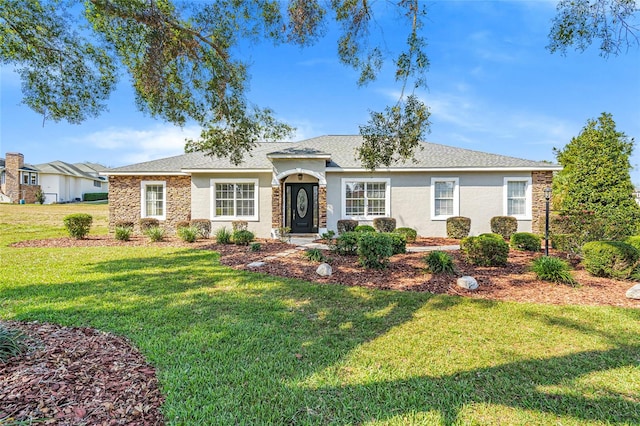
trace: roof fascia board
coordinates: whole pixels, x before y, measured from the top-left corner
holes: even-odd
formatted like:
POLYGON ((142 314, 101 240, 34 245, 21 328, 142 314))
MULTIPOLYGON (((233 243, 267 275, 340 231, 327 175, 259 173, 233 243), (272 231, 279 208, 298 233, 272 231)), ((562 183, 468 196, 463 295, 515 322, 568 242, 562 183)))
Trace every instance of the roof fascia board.
MULTIPOLYGON (((398 172, 402 173, 415 172, 486 172, 512 172, 519 171, 523 172, 538 171, 561 171, 563 167, 557 166, 544 167, 546 168, 534 167, 491 167, 447 168, 385 168, 375 169, 374 172, 398 172)), ((327 167, 325 172, 336 172, 340 173, 353 172, 371 172, 371 169, 359 168, 349 168, 327 167)))
POLYGON ((332 158, 330 154, 267 154, 267 158, 272 159, 323 159, 327 160, 332 158))
POLYGON ((256 168, 252 169, 182 169, 183 172, 187 174, 215 173, 272 173, 273 169, 271 168, 256 168))
POLYGON ((125 172, 112 172, 106 171, 98 173, 102 176, 188 176, 190 173, 178 172, 135 172, 131 171, 125 172))

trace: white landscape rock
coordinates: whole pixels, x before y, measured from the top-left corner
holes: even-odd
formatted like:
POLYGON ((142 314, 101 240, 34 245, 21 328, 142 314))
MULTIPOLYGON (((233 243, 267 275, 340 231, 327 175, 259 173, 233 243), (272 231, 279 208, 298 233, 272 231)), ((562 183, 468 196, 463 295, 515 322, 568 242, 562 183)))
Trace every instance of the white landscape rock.
POLYGON ((470 290, 476 290, 479 286, 476 279, 470 276, 464 276, 457 279, 457 285, 460 287, 470 290))
POLYGON ((332 267, 327 263, 323 263, 318 266, 318 267, 316 271, 317 274, 321 276, 331 276, 332 274, 332 267))
POLYGON ((250 263, 246 266, 249 268, 258 268, 264 265, 266 263, 262 261, 257 261, 255 262, 250 263))
POLYGON ((626 292, 626 297, 632 299, 636 299, 640 300, 640 284, 637 284, 632 287, 626 292))

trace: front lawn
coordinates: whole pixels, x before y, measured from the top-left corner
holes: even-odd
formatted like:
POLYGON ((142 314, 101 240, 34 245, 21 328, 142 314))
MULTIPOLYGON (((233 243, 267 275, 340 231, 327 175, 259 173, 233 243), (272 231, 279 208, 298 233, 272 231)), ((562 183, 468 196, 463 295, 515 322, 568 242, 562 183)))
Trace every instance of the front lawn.
MULTIPOLYGON (((168 424, 448 424, 638 424, 640 420, 640 310, 628 308, 538 305, 488 301, 441 295, 373 290, 335 285, 324 285, 239 271, 221 266, 216 252, 166 247, 10 248, 5 244, 32 235, 28 222, 17 227, 7 219, 6 206, 0 206, 0 259, 0 319, 51 322, 64 325, 89 326, 128 337, 155 367, 166 402, 162 408, 168 424)), ((64 235, 54 224, 37 224, 37 232, 49 236, 64 235)))

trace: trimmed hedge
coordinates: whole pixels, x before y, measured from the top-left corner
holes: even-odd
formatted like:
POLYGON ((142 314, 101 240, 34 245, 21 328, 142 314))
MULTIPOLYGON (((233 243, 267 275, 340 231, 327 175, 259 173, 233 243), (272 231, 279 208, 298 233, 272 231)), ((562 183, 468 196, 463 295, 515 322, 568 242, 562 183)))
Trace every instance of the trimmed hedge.
POLYGON ((83 201, 93 201, 108 200, 108 193, 106 192, 101 192, 97 193, 84 193, 83 196, 83 201))
POLYGON ((511 235, 517 232, 518 223, 516 218, 509 216, 496 216, 491 218, 490 222, 491 228, 492 233, 500 235, 506 240, 510 239, 511 235))
POLYGON ((471 219, 467 217, 459 216, 456 216, 447 218, 446 223, 447 236, 450 238, 460 239, 468 237, 470 230, 471 219))
POLYGON ((353 232, 358 225, 358 221, 356 220, 344 219, 337 221, 337 226, 338 234, 341 235, 348 232, 353 232))
POLYGON ((154 218, 141 218, 139 222, 141 232, 144 234, 147 231, 152 228, 156 228, 160 226, 159 220, 154 218))
POLYGON ((232 239, 234 244, 248 246, 250 242, 251 242, 255 239, 255 235, 251 231, 245 230, 237 230, 232 232, 232 239))
POLYGON ((210 237, 211 229, 211 221, 208 219, 193 219, 188 223, 192 226, 198 229, 200 237, 207 239, 210 237))
POLYGON ((509 246, 502 237, 501 235, 491 233, 487 233, 474 237, 467 237, 461 240, 460 247, 469 262, 479 266, 505 266, 507 262, 509 250, 509 246))
POLYGON ((415 229, 406 227, 399 227, 401 228, 396 228, 394 232, 395 233, 402 235, 405 237, 407 243, 412 243, 416 241, 417 237, 417 232, 415 229))
POLYGON ((360 232, 358 233, 367 232, 376 232, 376 230, 373 226, 367 225, 358 225, 354 230, 354 232, 360 232))
POLYGON ((396 219, 389 217, 380 217, 373 220, 373 227, 379 232, 385 233, 389 233, 394 231, 396 227, 396 219))
POLYGON ((398 254, 402 254, 406 253, 406 239, 403 235, 393 232, 391 233, 387 233, 390 237, 392 241, 392 247, 393 255, 398 254))
POLYGON ((510 240, 510 246, 515 249, 524 251, 539 252, 541 249, 541 238, 537 235, 530 233, 523 232, 512 234, 510 240))
POLYGON ((602 277, 625 279, 630 277, 637 265, 640 257, 640 252, 633 246, 624 242, 616 241, 594 241, 586 243, 582 248, 583 265, 588 272, 595 276, 602 277))
POLYGON ((84 213, 76 213, 67 216, 63 218, 64 225, 68 232, 70 236, 76 239, 83 239, 89 232, 90 228, 92 224, 92 216, 88 214, 84 213))

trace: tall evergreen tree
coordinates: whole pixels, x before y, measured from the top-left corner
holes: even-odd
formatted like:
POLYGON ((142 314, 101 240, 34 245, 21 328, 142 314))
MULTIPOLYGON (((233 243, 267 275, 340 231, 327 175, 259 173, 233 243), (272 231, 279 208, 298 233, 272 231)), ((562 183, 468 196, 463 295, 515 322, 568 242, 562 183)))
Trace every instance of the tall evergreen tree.
POLYGON ((559 163, 564 167, 554 180, 554 207, 564 213, 578 218, 582 215, 593 215, 601 227, 601 238, 616 239, 635 234, 638 230, 638 221, 640 217, 640 207, 636 202, 633 194, 634 190, 630 175, 631 166, 629 159, 633 151, 634 141, 618 130, 611 114, 603 112, 597 120, 589 120, 578 136, 573 138, 562 150, 554 149, 559 163))

